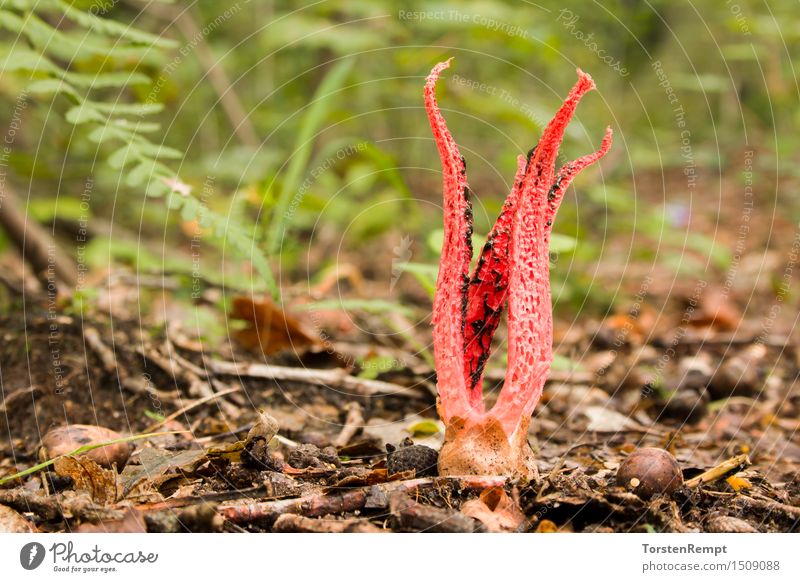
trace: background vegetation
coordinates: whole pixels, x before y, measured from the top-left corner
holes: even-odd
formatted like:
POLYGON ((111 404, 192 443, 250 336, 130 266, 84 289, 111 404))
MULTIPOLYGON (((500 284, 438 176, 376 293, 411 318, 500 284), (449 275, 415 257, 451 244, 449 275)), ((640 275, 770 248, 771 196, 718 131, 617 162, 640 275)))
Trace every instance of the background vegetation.
MULTIPOLYGON (((177 3, 100 0, 3 0, 0 15, 2 62, 0 122, 8 129, 2 171, 31 214, 92 270, 126 265, 142 273, 169 272, 181 278, 187 301, 197 281, 279 294, 302 294, 341 264, 353 262, 367 279, 381 280, 380 293, 340 293, 339 298, 378 308, 420 301, 409 284, 395 288, 387 282, 407 271, 418 290, 430 292, 438 247, 440 168, 422 106, 423 79, 434 63, 454 55, 455 64, 440 87, 440 101, 469 165, 476 200, 476 232, 485 234, 509 188, 517 155, 531 147, 575 79, 576 66, 593 74, 600 90, 583 100, 561 156, 568 160, 596 148, 607 124, 616 130, 613 154, 576 183, 558 218, 554 255, 558 310, 608 310, 625 291, 620 282, 657 268, 676 278, 710 271, 723 278, 735 251, 720 233, 737 227, 724 222, 725 190, 734 189, 737 208, 741 207, 746 152, 753 151, 762 216, 779 214, 796 222, 800 213, 791 185, 797 176, 798 85, 795 68, 800 58, 800 13, 793 1, 679 2, 625 0, 543 3, 491 0, 471 2, 371 1, 298 3, 270 0, 177 3), (76 242, 74 225, 88 224, 90 236, 85 248, 76 242), (693 218, 702 209, 717 210, 706 223, 693 218)), ((92 296, 92 283, 86 282, 81 293, 92 296)))

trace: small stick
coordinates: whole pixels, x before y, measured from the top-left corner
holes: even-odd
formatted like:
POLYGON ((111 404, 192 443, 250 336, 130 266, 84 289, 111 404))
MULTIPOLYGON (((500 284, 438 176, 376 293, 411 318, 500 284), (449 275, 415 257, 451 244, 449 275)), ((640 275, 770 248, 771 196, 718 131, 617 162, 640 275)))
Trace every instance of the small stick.
POLYGON ((167 416, 162 420, 153 424, 146 428, 143 432, 152 432, 169 422, 179 417, 185 413, 215 399, 240 391, 242 387, 236 386, 222 391, 210 394, 192 402, 167 416))
POLYGON ((347 445, 357 432, 363 428, 365 421, 361 406, 356 402, 351 402, 346 405, 348 411, 346 419, 341 431, 334 441, 334 447, 341 448, 347 445))
POLYGON ((424 531, 440 533, 472 533, 481 529, 481 525, 477 520, 457 511, 440 508, 423 504, 415 501, 406 494, 398 491, 391 495, 389 502, 390 512, 400 529, 408 531, 424 531))
POLYGON ((23 202, 11 188, 4 179, 0 193, 0 227, 16 246, 24 259, 33 269, 35 275, 45 289, 60 282, 59 290, 70 291, 78 280, 78 271, 76 261, 56 243, 51 233, 28 214, 27 200, 23 208, 23 202))
MULTIPOLYGON (((204 379, 189 368, 179 366, 179 362, 174 359, 171 350, 171 345, 167 344, 167 348, 170 352, 165 356, 156 350, 149 350, 137 349, 138 353, 148 360, 153 362, 166 373, 177 380, 187 384, 189 393, 193 395, 212 400, 218 392, 214 390, 210 382, 204 379)), ((239 410, 236 406, 225 400, 220 400, 219 405, 223 413, 229 416, 234 417, 238 414, 239 410)))
POLYGON ((788 518, 794 520, 795 522, 800 521, 800 508, 769 499, 756 499, 747 495, 736 496, 732 503, 745 506, 748 508, 759 511, 776 512, 781 513, 788 518))
POLYGON ((272 532, 318 533, 381 533, 385 531, 365 519, 347 519, 341 520, 309 518, 295 514, 283 514, 277 518, 272 528, 272 532))
POLYGON ((206 368, 215 374, 265 379, 276 381, 290 381, 350 391, 365 396, 390 395, 401 395, 416 398, 426 398, 430 396, 424 391, 391 383, 354 377, 341 370, 327 370, 286 367, 266 364, 230 362, 206 359, 206 368))
POLYGON ((482 489, 495 486, 503 487, 507 479, 501 477, 487 476, 457 476, 455 477, 423 478, 400 481, 345 490, 335 494, 312 494, 298 498, 224 506, 220 506, 216 509, 225 519, 234 524, 241 525, 256 522, 271 524, 282 514, 290 513, 311 517, 319 517, 330 514, 336 514, 359 510, 366 507, 371 509, 388 507, 390 494, 397 492, 410 492, 425 486, 437 486, 454 485, 462 489, 482 489))
POLYGON ((335 495, 311 495, 294 499, 279 500, 218 507, 217 511, 228 521, 235 524, 245 524, 257 522, 265 522, 271 524, 281 515, 289 513, 298 514, 308 517, 319 517, 330 514, 345 513, 363 508, 367 499, 367 490, 362 488, 348 491, 335 495))
POLYGON ((16 401, 28 396, 32 398, 42 392, 42 388, 35 386, 31 386, 29 387, 15 390, 7 395, 4 399, 2 403, 0 403, 0 413, 4 413, 8 412, 11 405, 16 401))
POLYGON ((743 469, 751 464, 751 460, 747 454, 740 454, 725 461, 697 476, 685 482, 685 486, 689 488, 694 488, 701 485, 711 483, 725 478, 743 469))
POLYGON ((113 350, 106 345, 102 340, 99 333, 95 328, 89 327, 84 327, 83 334, 85 340, 88 345, 101 361, 101 362, 106 373, 119 375, 123 379, 127 376, 124 372, 118 368, 116 356, 113 350))
POLYGON ((90 326, 83 329, 84 340, 101 362, 106 373, 116 376, 122 386, 133 393, 151 396, 155 395, 161 400, 172 401, 178 398, 179 394, 175 392, 160 391, 149 383, 140 378, 132 378, 126 369, 118 366, 116 355, 113 350, 104 343, 98 331, 90 326))

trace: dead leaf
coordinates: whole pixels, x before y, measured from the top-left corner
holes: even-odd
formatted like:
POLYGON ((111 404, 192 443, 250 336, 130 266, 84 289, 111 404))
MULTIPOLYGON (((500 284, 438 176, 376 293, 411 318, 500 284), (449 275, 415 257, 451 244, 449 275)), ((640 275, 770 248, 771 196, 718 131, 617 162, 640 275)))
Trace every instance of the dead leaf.
MULTIPOLYGON (((141 450, 139 457, 140 465, 128 465, 121 475, 125 496, 144 479, 156 486, 165 481, 165 473, 175 469, 191 472, 203 461, 207 458, 207 453, 201 449, 191 449, 175 453, 148 447, 141 450)), ((166 480, 171 479, 174 475, 166 476, 166 480)))
POLYGON ((0 533, 34 533, 37 531, 36 527, 16 511, 4 505, 0 505, 0 533))
POLYGON ((692 326, 704 328, 710 327, 720 331, 732 331, 738 328, 742 319, 742 314, 730 299, 729 294, 718 288, 709 288, 703 294, 697 307, 693 312, 689 322, 692 326))
POLYGON ((508 496, 504 489, 500 487, 490 487, 482 491, 478 499, 473 499, 463 504, 460 511, 468 516, 481 521, 488 531, 497 533, 502 532, 520 532, 526 523, 526 518, 514 500, 508 496))
POLYGON ((644 305, 637 310, 632 310, 628 312, 616 314, 607 318, 603 323, 603 327, 610 331, 613 337, 623 342, 629 342, 635 345, 640 345, 653 336, 658 318, 658 314, 654 308, 648 305, 644 305))
POLYGON ((129 507, 123 518, 118 520, 112 520, 102 521, 98 523, 84 523, 71 531, 78 533, 146 533, 146 527, 143 515, 140 511, 129 507))
POLYGON ((256 421, 250 429, 245 440, 245 444, 249 443, 255 439, 259 438, 269 443, 279 430, 279 425, 276 419, 266 411, 260 410, 256 421))
POLYGON ((637 429, 641 428, 638 424, 627 416, 603 406, 590 406, 581 413, 590 420, 585 430, 596 432, 617 432, 628 429, 637 429))
POLYGON ((57 458, 54 463, 54 470, 59 476, 72 478, 75 491, 84 491, 88 493, 93 501, 102 504, 114 503, 118 497, 118 485, 116 472, 109 469, 104 469, 91 459, 84 457, 79 458, 67 456, 57 458))
POLYGON ((297 318, 280 309, 270 300, 256 301, 250 297, 241 296, 233 298, 231 317, 248 322, 248 327, 235 332, 235 336, 239 343, 249 349, 260 349, 266 356, 287 349, 291 349, 296 353, 304 352, 309 347, 320 343, 319 337, 314 333, 306 329, 297 318))

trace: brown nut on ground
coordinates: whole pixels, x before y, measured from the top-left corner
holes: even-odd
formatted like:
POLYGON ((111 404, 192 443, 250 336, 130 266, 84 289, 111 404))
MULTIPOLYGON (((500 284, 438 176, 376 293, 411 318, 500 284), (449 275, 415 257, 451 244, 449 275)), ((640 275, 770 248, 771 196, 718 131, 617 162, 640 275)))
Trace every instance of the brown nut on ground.
POLYGON ((617 484, 626 487, 644 499, 648 499, 659 494, 671 494, 683 484, 683 477, 679 465, 672 455, 663 449, 649 447, 636 450, 621 463, 617 473, 617 484))
MULTIPOLYGON (((52 459, 57 456, 69 453, 83 446, 97 444, 104 442, 124 438, 121 434, 102 426, 74 424, 53 429, 43 436, 39 455, 42 460, 52 459)), ((104 446, 87 452, 80 455, 88 458, 105 468, 112 468, 115 464, 119 471, 125 466, 132 451, 129 443, 124 442, 104 446)))

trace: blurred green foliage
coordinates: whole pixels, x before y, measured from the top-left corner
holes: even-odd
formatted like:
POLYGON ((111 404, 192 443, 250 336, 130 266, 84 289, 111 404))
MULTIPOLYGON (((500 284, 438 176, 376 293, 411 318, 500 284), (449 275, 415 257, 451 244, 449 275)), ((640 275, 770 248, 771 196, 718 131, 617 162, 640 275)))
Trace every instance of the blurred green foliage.
MULTIPOLYGON (((0 22, 5 62, 0 91, 7 106, 0 115, 5 128, 13 121, 14 104, 27 86, 25 119, 4 167, 31 194, 31 210, 40 220, 73 219, 80 210, 74 203, 89 175, 93 182, 90 216, 125 228, 146 252, 132 254, 150 270, 185 265, 195 234, 217 252, 201 253, 203 277, 250 289, 266 289, 271 269, 284 287, 360 252, 363 262, 410 274, 429 293, 435 276, 436 245, 429 244, 440 227, 440 167, 422 106, 422 80, 436 61, 457 57, 439 87, 440 104, 467 161, 475 200, 476 233, 486 235, 510 187, 516 156, 531 147, 575 79, 576 66, 592 73, 600 90, 584 99, 564 141, 563 162, 596 149, 607 124, 615 129, 615 148, 606 160, 576 180, 556 223, 554 289, 559 305, 608 307, 616 292, 595 284, 595 265, 610 258, 673 266, 677 273, 727 268, 731 253, 712 236, 692 228, 692 214, 697 205, 719 204, 719 194, 692 188, 691 171, 714 177, 741 170, 744 150, 757 150, 756 170, 767 171, 783 156, 796 161, 800 113, 795 65, 800 64, 800 14, 794 1, 694 1, 527 2, 495 0, 437 2, 372 0, 323 1, 304 6, 285 1, 147 3, 49 0, 31 12, 29 1, 3 1, 0 22), (169 194, 162 177, 179 178, 194 189, 191 197, 169 194), (392 249, 402 237, 411 237, 410 260, 393 261, 392 249), (231 246, 250 261, 233 260, 226 254, 231 246), (52 70, 34 59, 47 54, 52 70)), ((105 238, 92 255, 131 261, 131 252, 105 238)))

